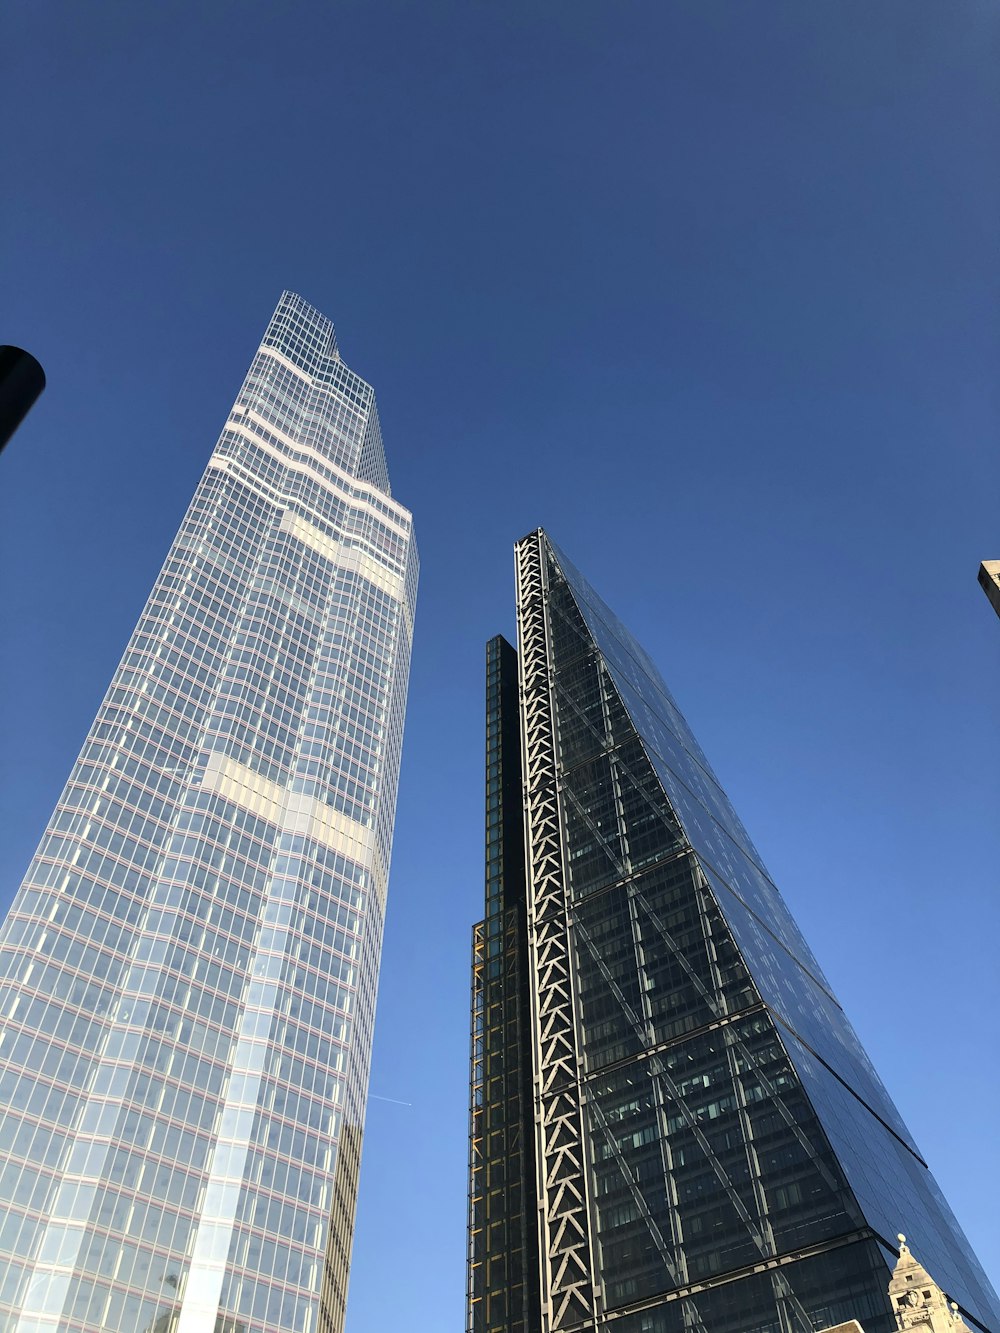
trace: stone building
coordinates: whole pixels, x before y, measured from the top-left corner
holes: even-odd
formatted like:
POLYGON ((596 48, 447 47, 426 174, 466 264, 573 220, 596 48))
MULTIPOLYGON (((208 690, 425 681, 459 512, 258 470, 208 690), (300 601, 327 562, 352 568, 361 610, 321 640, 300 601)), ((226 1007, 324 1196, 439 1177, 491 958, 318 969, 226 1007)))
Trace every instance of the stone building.
MULTIPOLYGON (((963 1319, 956 1304, 950 1301, 907 1247, 905 1235, 899 1234, 900 1253, 888 1290, 899 1333, 971 1333, 963 1319)), ((854 1320, 823 1331, 823 1333, 865 1333, 860 1324, 854 1320)))

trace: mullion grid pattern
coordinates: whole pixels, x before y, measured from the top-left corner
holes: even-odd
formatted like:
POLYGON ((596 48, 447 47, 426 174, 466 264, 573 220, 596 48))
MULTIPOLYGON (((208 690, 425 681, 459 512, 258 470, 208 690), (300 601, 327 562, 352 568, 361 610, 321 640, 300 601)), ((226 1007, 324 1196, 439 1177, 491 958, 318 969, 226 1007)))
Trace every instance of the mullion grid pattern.
MULTIPOLYGON (((752 1267, 771 1273, 742 1317, 777 1333, 809 1333, 816 1309, 831 1309, 831 1287, 814 1282, 809 1313, 777 1255, 854 1246, 868 1255, 865 1222, 805 1101, 774 1026, 749 978, 698 862, 652 768, 621 699, 557 565, 550 566, 548 597, 565 862, 570 868, 569 924, 574 954, 579 1058, 583 1066, 594 1223, 608 1330, 629 1324, 632 1311, 643 1310, 643 1330, 706 1329, 701 1291, 752 1267)), ((876 1330, 884 1302, 864 1306, 876 1330)), ((855 1291, 846 1312, 862 1311, 864 1298, 855 1291)))
MULTIPOLYGON (((19 1310, 44 1231, 42 1262, 56 1273, 37 1289, 46 1328, 135 1330, 172 1323, 178 1312, 212 1163, 254 940, 274 879, 292 907, 260 1075, 260 1098, 236 1212, 219 1326, 250 1331, 315 1327, 325 1237, 349 1254, 416 580, 410 516, 398 505, 320 463, 312 435, 291 467, 274 448, 237 470, 232 454, 259 369, 274 357, 262 347, 175 541, 0 939, 0 1068, 6 1113, 1 1126, 0 1326, 19 1310), (351 801, 350 815, 376 838, 370 865, 354 866, 201 787, 206 750, 222 751, 282 790, 288 781, 334 806, 351 801), (351 567, 331 576, 333 543, 404 583, 398 599, 351 567), (280 526, 290 510, 329 540, 297 541, 280 526), (73 1143, 89 1150, 83 1173, 65 1171, 73 1143), (357 872, 364 876, 367 902, 356 925, 357 872), (346 1154, 337 1153, 336 1124, 344 1109, 346 1154), (271 860, 280 853, 294 859, 277 878, 271 860), (321 994, 333 967, 340 974, 326 1003, 321 994), (312 1017, 295 1021, 308 991, 312 1017)), ((315 414, 342 394, 355 411, 375 413, 370 390, 339 362, 321 331, 316 356, 326 355, 337 394, 310 393, 302 375, 286 377, 289 400, 315 414)), ((326 1323, 342 1325, 345 1274, 326 1323)))
MULTIPOLYGON (((3 1195, 12 1204, 0 1244, 11 1258, 0 1296, 13 1309, 23 1296, 22 1267, 14 1257, 35 1252, 28 1228, 15 1238, 8 1232, 20 1198, 30 1205, 36 1243, 47 1220, 50 1246, 62 1219, 65 1255, 92 1186, 83 1175, 70 1196, 63 1164, 72 1141, 81 1141, 77 1118, 86 1099, 95 1107, 95 1084, 111 1020, 125 1015, 130 975, 142 982, 142 969, 129 968, 133 950, 157 905, 149 895, 170 867, 161 865, 195 754, 193 740, 210 704, 221 663, 221 651, 250 572, 223 563, 244 550, 250 525, 267 521, 268 512, 234 480, 210 469, 201 482, 2 933, 1 975, 7 969, 9 984, 0 990, 0 1013, 8 1020, 2 1056, 13 1084, 5 1097, 4 1138, 10 1143, 7 1167, 20 1177, 3 1195), (33 1142, 17 1132, 16 1108, 30 1088, 32 1068, 44 1079, 50 1070, 46 1056, 68 1039, 72 1042, 72 1070, 63 1059, 53 1071, 52 1094, 37 1109, 33 1142), (30 1056, 9 1040, 17 1028, 32 1045, 30 1056), (26 1198, 24 1184, 30 1177, 40 1186, 26 1198), (60 1179, 65 1183, 57 1204, 52 1193, 60 1179)), ((79 1256, 112 1281, 100 1311, 66 1291, 85 1321, 104 1317, 135 1274, 152 1262, 147 1237, 156 1230, 166 1253, 180 1260, 189 1230, 206 1140, 194 1111, 182 1127, 162 1102, 173 1085, 173 1106, 184 1091, 160 1051, 196 1024, 208 1024, 196 1053, 204 1066, 199 1093, 211 1104, 224 1073, 229 1044, 212 1036, 214 984, 203 1003, 187 998, 181 1011, 163 994, 149 1015, 149 1037, 139 1046, 128 1098, 149 1097, 151 1076, 160 1084, 156 1110, 162 1138, 193 1167, 159 1211, 149 1202, 134 1220, 135 1238, 109 1269, 101 1254, 116 1212, 112 1201, 95 1204, 93 1232, 79 1256)), ((222 976, 245 947, 238 913, 227 920, 206 921, 222 976)), ((231 858, 229 882, 239 887, 255 859, 256 840, 221 853, 231 858)), ((154 1177, 143 1168, 136 1181, 148 1189, 154 1177)), ((210 978, 191 975, 203 988, 210 978)), ((110 1157, 108 1171, 120 1170, 110 1157)))
MULTIPOLYGON (((892 1236, 905 1216, 907 1232, 921 1237, 921 1252, 965 1310, 992 1328, 997 1299, 847 1020, 826 987, 822 974, 783 901, 763 870, 758 855, 650 659, 569 562, 554 549, 559 571, 572 595, 573 609, 561 636, 568 662, 587 640, 598 650, 608 689, 637 731, 657 783, 696 853, 702 900, 724 921, 729 950, 738 949, 776 1023, 775 1036, 813 1108, 817 1163, 829 1152, 844 1180, 840 1193, 847 1211, 880 1236, 892 1236)), ((588 829, 589 857, 579 861, 568 851, 569 866, 612 879, 623 834, 610 828, 604 816, 612 811, 599 782, 593 787, 603 799, 589 812, 587 784, 564 772, 561 793, 570 816, 566 837, 573 839, 573 818, 588 829)), ((757 1228, 766 1246, 772 1229, 777 1249, 798 1248, 807 1232, 815 1234, 819 1219, 791 1200, 798 1185, 788 1179, 778 1186, 771 1166, 755 1192, 766 1195, 766 1228, 757 1228)), ((582 707, 563 708, 567 693, 557 672, 559 738, 564 741, 568 710, 572 729, 579 729, 579 716, 590 722, 589 694, 582 707)), ((640 1036, 620 1005, 609 994, 606 1006, 617 1009, 622 1040, 634 1048, 640 1036)), ((874 1328, 886 1315, 882 1280, 875 1277, 876 1310, 859 1312, 874 1328)), ((813 1314, 827 1299, 813 1268, 807 1306, 813 1314)), ((747 1092, 758 1098, 767 1085, 758 1062, 747 1092)), ((749 1146, 750 1177, 759 1177, 757 1146, 749 1146)), ((750 1100, 744 1116, 749 1124, 758 1116, 760 1103, 750 1100)), ((745 1053, 733 1047, 726 1062, 742 1065, 745 1053)), ((647 1000, 646 982, 636 978, 629 985, 647 1000)), ((809 1190, 815 1203, 823 1193, 814 1180, 809 1190)), ((641 897, 628 890, 642 919, 641 897)), ((746 1203, 751 1214, 758 1204, 750 1194, 746 1203)), ((621 757, 610 764, 623 777, 621 757)), ((716 1114, 723 1105, 713 1096, 712 1108, 716 1114)))
POLYGON ((538 1325, 537 1222, 527 979, 525 868, 517 653, 498 635, 487 644, 486 739, 486 917, 474 930, 472 1086, 471 1108, 468 1333, 536 1333, 538 1325))

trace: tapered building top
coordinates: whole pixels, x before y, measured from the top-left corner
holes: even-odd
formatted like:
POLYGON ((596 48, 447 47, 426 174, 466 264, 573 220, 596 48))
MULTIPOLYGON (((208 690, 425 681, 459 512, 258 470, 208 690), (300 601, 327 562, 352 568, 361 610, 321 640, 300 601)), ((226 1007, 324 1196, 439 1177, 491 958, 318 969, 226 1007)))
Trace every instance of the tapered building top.
POLYGON ((341 360, 332 321, 295 293, 285 291, 280 298, 234 410, 254 413, 326 458, 338 468, 391 494, 374 390, 341 360))
MULTIPOLYGON (((762 860, 651 659, 554 543, 539 530, 515 545, 519 651, 492 642, 488 657, 486 914, 475 935, 469 1315, 471 1333, 747 1333, 748 1329, 806 1333, 859 1320, 869 1333, 895 1333, 894 1309, 886 1293, 896 1232, 903 1217, 951 1298, 984 1329, 1000 1333, 997 1298, 762 860)), ((851 875, 850 848, 837 844, 832 852, 851 875)))
POLYGON ((410 512, 391 497, 373 390, 341 361, 330 321, 298 296, 283 294, 0 935, 0 1320, 2 1333, 340 1333, 344 1317, 417 583, 417 558, 410 512))

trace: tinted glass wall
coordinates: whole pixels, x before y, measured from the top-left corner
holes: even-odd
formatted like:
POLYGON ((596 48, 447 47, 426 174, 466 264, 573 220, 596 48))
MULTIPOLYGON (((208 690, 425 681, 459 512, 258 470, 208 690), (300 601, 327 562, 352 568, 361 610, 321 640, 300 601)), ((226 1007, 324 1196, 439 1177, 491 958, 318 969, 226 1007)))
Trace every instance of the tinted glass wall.
POLYGON ((538 1202, 539 1326, 548 1330, 602 1328, 650 1333, 699 1327, 715 1333, 804 1333, 857 1318, 869 1333, 887 1333, 895 1327, 887 1296, 889 1243, 905 1229, 936 1279, 982 1328, 1000 1328, 995 1295, 759 856, 652 662, 572 565, 540 532, 517 548, 522 790, 515 798, 525 829, 527 934, 520 952, 529 1006, 538 1202))

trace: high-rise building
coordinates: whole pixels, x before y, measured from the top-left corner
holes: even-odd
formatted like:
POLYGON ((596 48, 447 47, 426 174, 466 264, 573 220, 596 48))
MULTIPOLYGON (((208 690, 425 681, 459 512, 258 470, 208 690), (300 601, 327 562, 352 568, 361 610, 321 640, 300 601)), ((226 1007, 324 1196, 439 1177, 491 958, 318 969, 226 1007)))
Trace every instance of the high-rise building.
POLYGON ((902 1227, 971 1325, 1000 1333, 997 1298, 767 871, 650 658, 541 530, 515 547, 519 650, 496 637, 487 650, 486 911, 474 938, 468 1333, 806 1333, 858 1320, 868 1333, 892 1333, 896 1326, 887 1290, 902 1227))
POLYGON ((978 574, 978 581, 997 614, 1000 615, 1000 560, 985 560, 981 562, 978 574))
POLYGON ((341 362, 331 322, 296 295, 282 297, 0 936, 0 1329, 5 1333, 333 1333, 343 1322, 393 826, 417 578, 411 514, 391 496, 373 389, 341 362))

